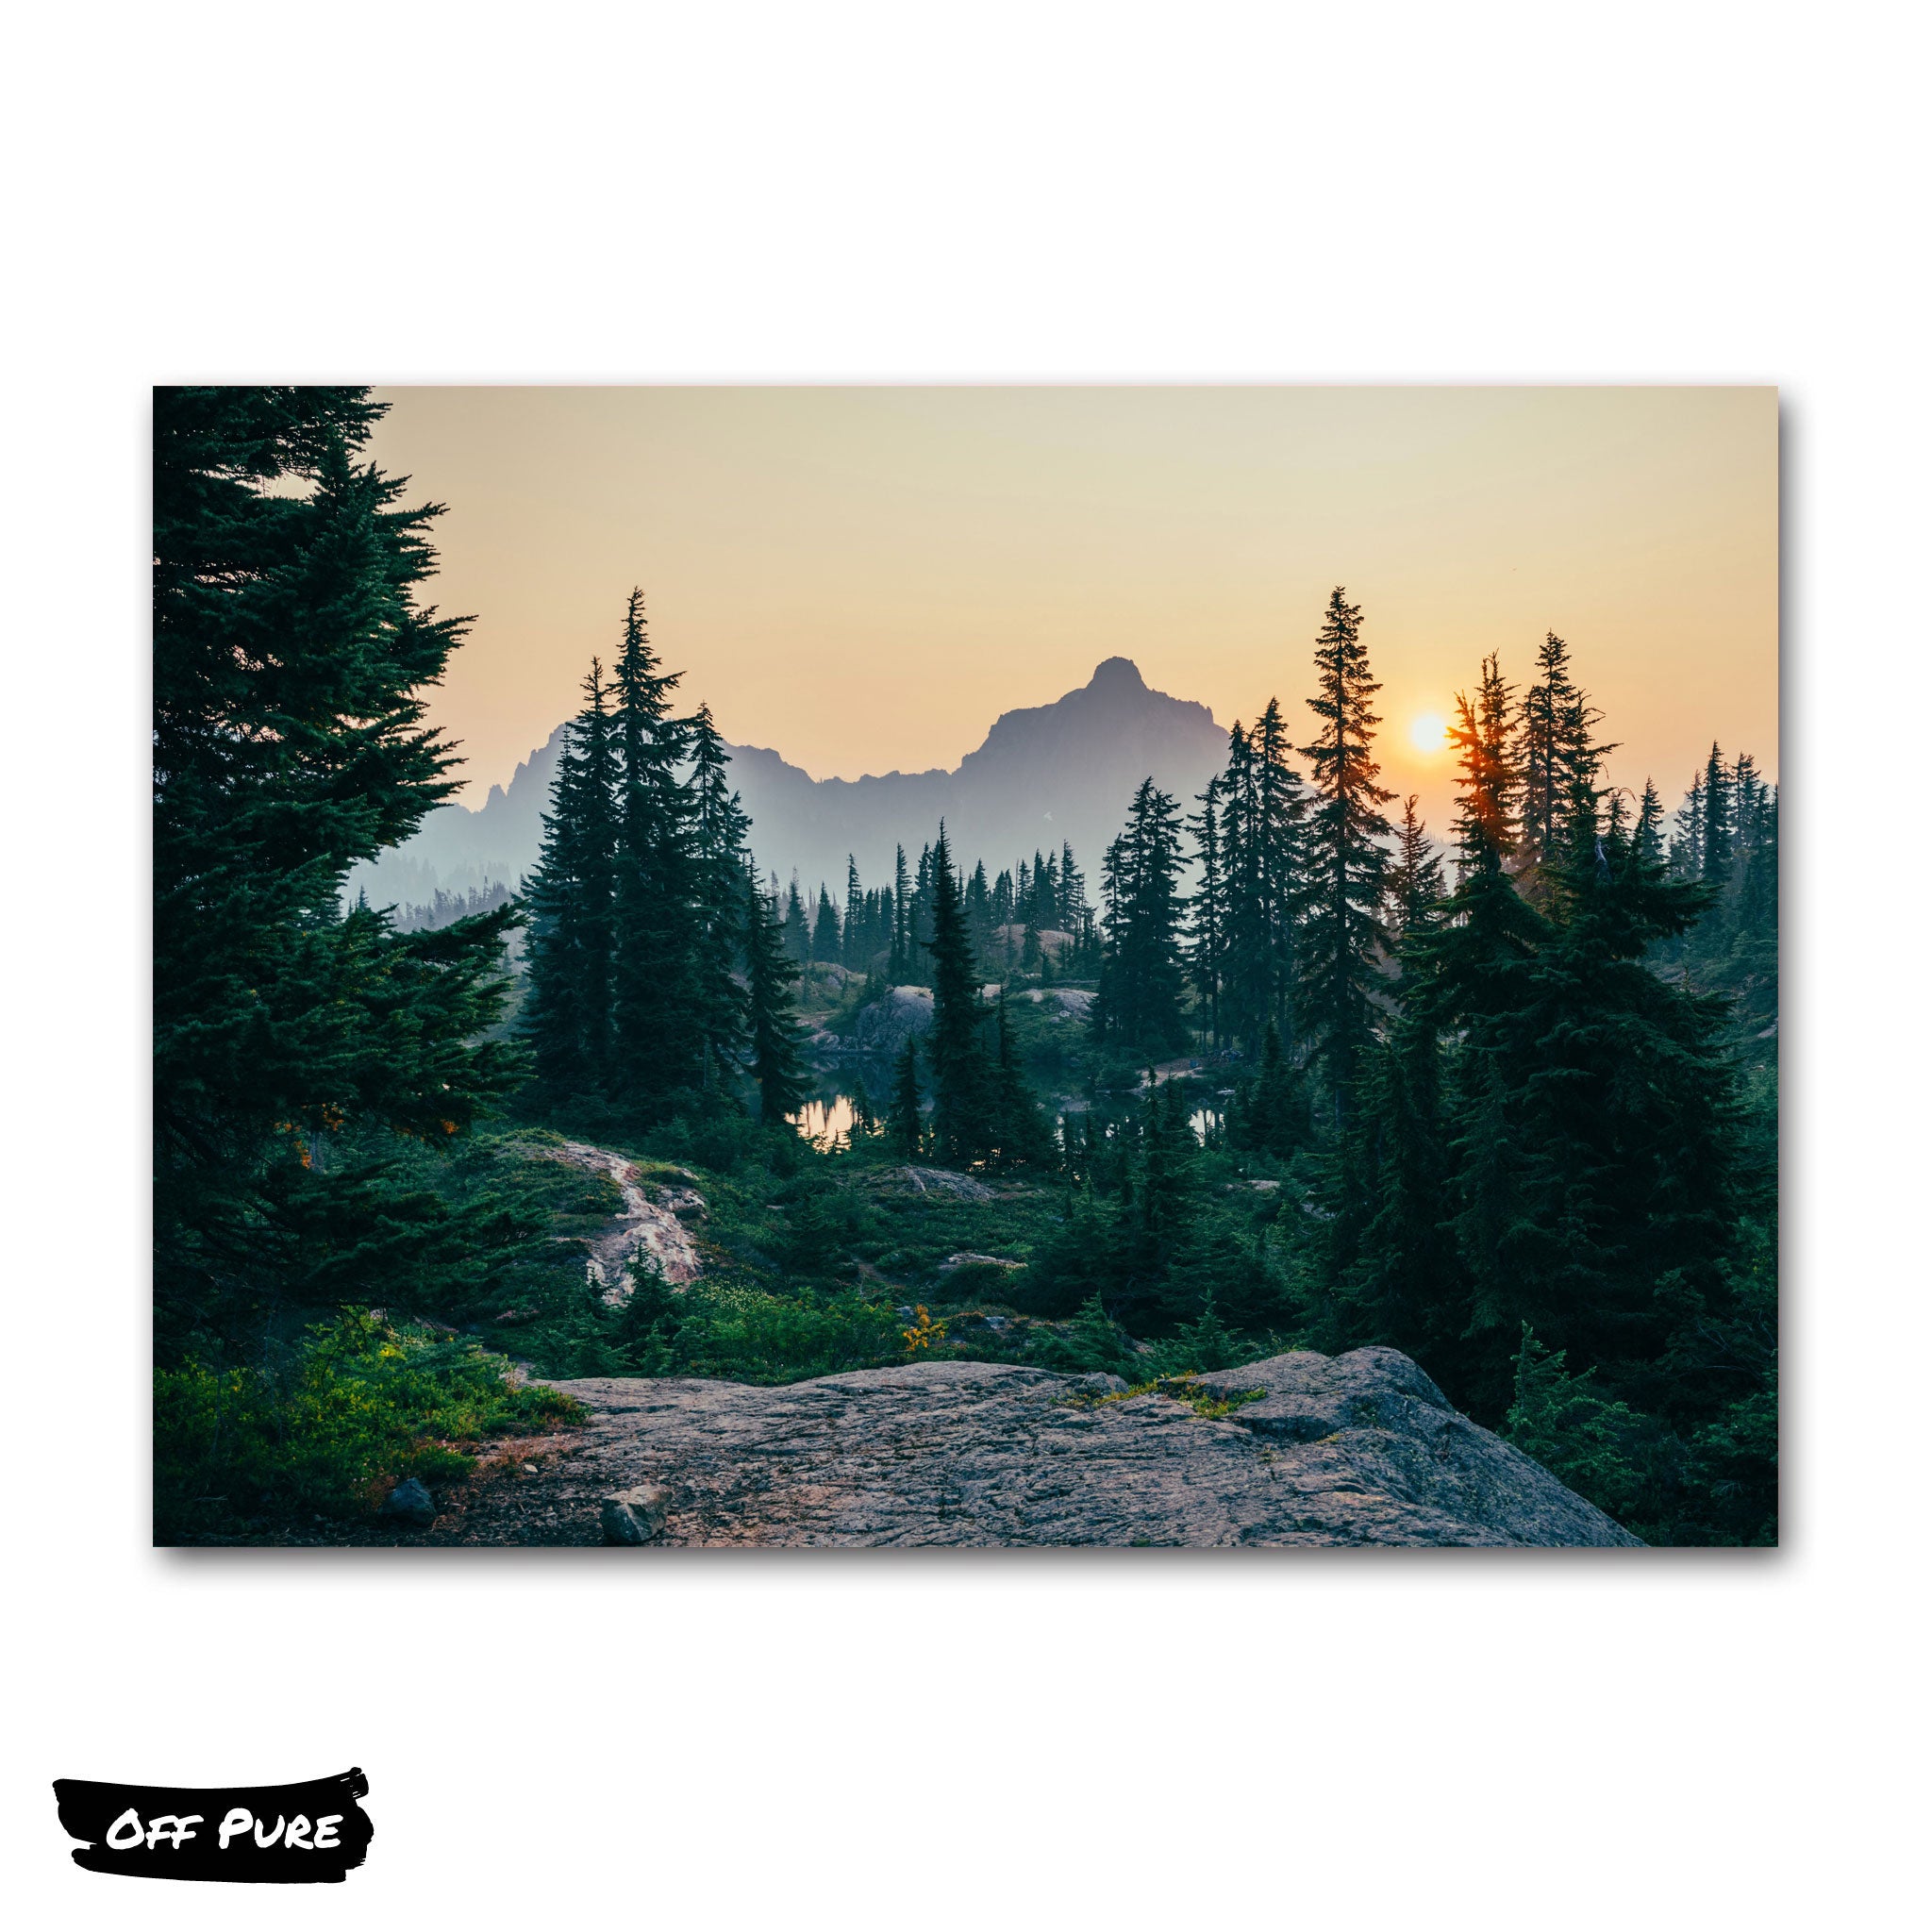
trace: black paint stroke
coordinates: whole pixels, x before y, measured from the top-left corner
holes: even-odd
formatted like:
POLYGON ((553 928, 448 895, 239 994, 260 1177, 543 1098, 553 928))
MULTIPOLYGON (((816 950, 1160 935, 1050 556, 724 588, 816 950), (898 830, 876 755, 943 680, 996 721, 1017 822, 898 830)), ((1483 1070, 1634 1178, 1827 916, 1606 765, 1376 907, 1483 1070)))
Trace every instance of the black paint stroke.
POLYGON ((329 1777, 276 1786, 221 1788, 147 1787, 73 1779, 54 1780, 60 1822, 70 1836, 85 1842, 71 1855, 76 1864, 89 1871, 177 1880, 271 1884, 338 1883, 363 1862, 375 1827, 357 1801, 368 1793, 368 1780, 360 1769, 329 1777), (158 1819, 181 1819, 199 1817, 176 1846, 172 1827, 150 1847, 147 1830, 158 1819), (144 1829, 140 1843, 115 1848, 109 1838, 128 1839, 130 1810, 144 1829), (307 1820, 308 1844, 288 1842, 289 1828, 297 1819, 307 1820), (325 1834, 336 1841, 317 1847, 312 1841, 323 1819, 337 1821, 325 1834), (236 1811, 249 1813, 249 1829, 232 1830, 236 1811), (232 1827, 225 1849, 220 1841, 225 1824, 232 1827))

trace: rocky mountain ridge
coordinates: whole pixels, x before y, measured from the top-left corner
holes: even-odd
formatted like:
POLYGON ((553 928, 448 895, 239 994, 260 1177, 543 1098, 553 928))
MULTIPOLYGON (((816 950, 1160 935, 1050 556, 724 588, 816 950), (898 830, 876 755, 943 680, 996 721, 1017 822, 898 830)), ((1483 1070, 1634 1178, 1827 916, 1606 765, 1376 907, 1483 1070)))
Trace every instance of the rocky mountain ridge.
MULTIPOLYGON (((1091 882, 1097 874, 1101 853, 1121 828, 1132 792, 1144 776, 1184 800, 1198 792, 1225 758, 1226 735, 1206 706, 1150 690, 1130 659, 1115 656, 1101 662, 1087 685, 1048 705, 1005 712, 957 769, 817 780, 770 748, 729 746, 733 779, 752 822, 751 845, 761 869, 787 880, 795 870, 809 892, 823 880, 841 899, 848 854, 856 858, 868 886, 890 882, 895 843, 905 841, 913 855, 944 820, 955 853, 997 868, 1070 841, 1091 882)), ((564 727, 559 725, 476 810, 451 804, 431 813, 414 839, 353 874, 348 889, 367 891, 372 903, 426 903, 438 888, 457 892, 494 880, 514 885, 536 862, 564 727)))

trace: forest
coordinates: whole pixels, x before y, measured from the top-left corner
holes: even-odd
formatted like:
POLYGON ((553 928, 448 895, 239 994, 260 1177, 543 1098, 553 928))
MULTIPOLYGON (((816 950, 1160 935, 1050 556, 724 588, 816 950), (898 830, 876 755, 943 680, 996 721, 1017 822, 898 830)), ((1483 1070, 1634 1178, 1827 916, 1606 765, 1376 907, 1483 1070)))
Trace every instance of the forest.
POLYGON ((563 1425, 574 1405, 530 1375, 701 1374, 765 1382, 945 1355, 1119 1373, 1134 1385, 1297 1349, 1387 1344, 1412 1356, 1457 1404, 1653 1544, 1776 1541, 1777 794, 1746 754, 1712 749, 1675 808, 1605 778, 1611 740, 1562 638, 1470 666, 1452 726, 1460 804, 1441 841, 1378 780, 1376 691, 1361 609, 1338 587, 1318 618, 1306 717, 1274 703, 1229 733, 1225 766, 1195 799, 1139 787, 1090 882, 1074 852, 955 855, 942 825, 908 827, 891 880, 808 891, 761 874, 708 705, 689 704, 652 642, 641 591, 613 612, 611 660, 589 665, 531 876, 460 902, 390 909, 342 895, 349 868, 404 839, 455 787, 456 756, 425 723, 425 700, 468 627, 422 602, 438 505, 409 506, 364 453, 378 408, 358 389, 158 391, 155 510, 155 1284, 157 1536, 243 1541, 292 1519, 351 1522, 399 1474, 458 1481, 491 1436, 563 1425), (611 1210, 612 1185, 552 1157, 589 1141, 704 1191, 703 1278, 675 1286, 641 1265, 617 1299, 586 1281, 583 1241, 611 1210), (799 1130, 830 1087, 851 1116, 837 1135, 799 1130))

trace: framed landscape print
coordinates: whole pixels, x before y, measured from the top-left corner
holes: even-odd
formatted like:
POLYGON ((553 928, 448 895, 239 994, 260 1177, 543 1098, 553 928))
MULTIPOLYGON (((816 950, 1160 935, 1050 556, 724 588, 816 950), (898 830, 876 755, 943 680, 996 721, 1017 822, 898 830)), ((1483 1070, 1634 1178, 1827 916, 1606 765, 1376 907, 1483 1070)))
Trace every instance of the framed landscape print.
POLYGON ((596 1546, 621 1564, 691 1546, 1600 1546, 1772 1544, 1777 1533, 1778 411, 1760 388, 199 388, 155 394, 155 1538, 171 1544, 596 1546))

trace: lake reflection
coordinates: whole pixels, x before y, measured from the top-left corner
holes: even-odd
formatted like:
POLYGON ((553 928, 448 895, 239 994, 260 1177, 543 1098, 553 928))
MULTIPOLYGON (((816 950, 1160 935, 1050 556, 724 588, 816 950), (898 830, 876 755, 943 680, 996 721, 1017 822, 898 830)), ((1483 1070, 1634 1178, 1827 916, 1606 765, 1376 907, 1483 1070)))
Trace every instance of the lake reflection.
POLYGON ((801 1135, 824 1151, 849 1144, 850 1136, 858 1117, 852 1099, 842 1092, 826 1099, 814 1099, 808 1102, 800 1112, 789 1118, 801 1135))

